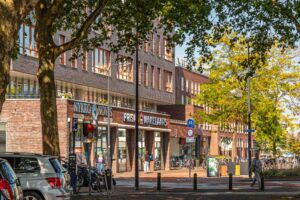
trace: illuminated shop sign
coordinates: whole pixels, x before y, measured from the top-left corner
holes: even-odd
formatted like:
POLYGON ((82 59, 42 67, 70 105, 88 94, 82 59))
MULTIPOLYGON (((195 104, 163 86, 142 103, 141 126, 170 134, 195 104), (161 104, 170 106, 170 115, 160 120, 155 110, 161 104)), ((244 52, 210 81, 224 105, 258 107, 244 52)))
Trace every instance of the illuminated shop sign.
MULTIPOLYGON (((140 115, 140 124, 147 125, 163 126, 167 126, 167 122, 166 118, 162 118, 153 116, 144 115, 140 115)), ((129 113, 124 113, 123 117, 123 121, 126 122, 135 122, 135 114, 129 113)))
MULTIPOLYGON (((74 112, 77 113, 88 114, 92 114, 93 106, 93 104, 86 103, 80 102, 74 102, 74 112)), ((94 107, 96 106, 97 117, 99 115, 104 116, 108 116, 108 111, 111 117, 112 115, 112 108, 104 105, 95 105, 94 103, 94 107)))

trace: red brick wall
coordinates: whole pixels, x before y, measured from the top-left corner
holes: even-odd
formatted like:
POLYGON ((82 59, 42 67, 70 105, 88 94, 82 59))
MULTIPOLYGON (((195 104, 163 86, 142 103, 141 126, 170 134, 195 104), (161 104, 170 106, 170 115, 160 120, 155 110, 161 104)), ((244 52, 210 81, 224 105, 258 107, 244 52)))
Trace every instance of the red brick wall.
MULTIPOLYGON (((6 137, 7 139, 6 144, 8 152, 23 152, 38 153, 42 153, 42 136, 41 132, 40 105, 40 100, 6 100, 1 114, 0 115, 0 122, 6 123, 6 137)), ((61 156, 67 156, 68 150, 68 138, 67 111, 67 105, 66 100, 57 100, 58 120, 58 125, 61 156)))

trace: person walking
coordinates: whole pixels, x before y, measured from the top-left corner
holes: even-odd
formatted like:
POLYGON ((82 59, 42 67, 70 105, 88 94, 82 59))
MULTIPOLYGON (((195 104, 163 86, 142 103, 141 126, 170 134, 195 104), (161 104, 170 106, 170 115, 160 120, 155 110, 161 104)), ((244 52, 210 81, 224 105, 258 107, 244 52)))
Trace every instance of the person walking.
POLYGON ((144 155, 144 172, 147 173, 149 172, 150 158, 150 156, 147 150, 144 155))
POLYGON ((259 187, 261 186, 261 179, 262 165, 261 161, 259 159, 259 152, 255 152, 255 157, 252 161, 251 165, 251 169, 250 169, 253 174, 254 172, 255 178, 254 176, 253 180, 251 184, 251 186, 252 188, 255 184, 257 180, 259 187))
POLYGON ((104 158, 102 153, 101 152, 98 156, 96 166, 98 172, 103 172, 104 170, 104 158))

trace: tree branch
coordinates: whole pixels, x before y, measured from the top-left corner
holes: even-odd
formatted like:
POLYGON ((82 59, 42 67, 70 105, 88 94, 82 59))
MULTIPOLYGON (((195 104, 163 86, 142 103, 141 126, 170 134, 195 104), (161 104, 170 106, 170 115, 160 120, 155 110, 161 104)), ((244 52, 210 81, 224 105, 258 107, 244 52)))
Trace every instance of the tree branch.
POLYGON ((95 10, 90 14, 86 20, 81 26, 76 33, 75 37, 70 41, 56 47, 54 52, 55 52, 56 57, 66 51, 70 50, 77 46, 86 36, 87 38, 88 30, 93 22, 94 23, 97 17, 101 14, 105 7, 108 1, 109 0, 99 0, 99 2, 95 10))
POLYGON ((58 10, 62 8, 64 3, 66 3, 66 1, 64 0, 53 0, 53 2, 49 9, 48 10, 47 15, 46 13, 47 17, 46 16, 47 20, 47 25, 51 26, 54 21, 54 20, 56 17, 58 10))

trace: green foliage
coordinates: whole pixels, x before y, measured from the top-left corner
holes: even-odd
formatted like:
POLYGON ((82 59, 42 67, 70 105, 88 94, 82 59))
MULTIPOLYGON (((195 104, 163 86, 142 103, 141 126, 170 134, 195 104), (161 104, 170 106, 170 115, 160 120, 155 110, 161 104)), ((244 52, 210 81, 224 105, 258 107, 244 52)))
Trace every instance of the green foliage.
POLYGON ((253 125, 256 130, 255 135, 255 139, 258 145, 262 150, 271 151, 275 154, 280 153, 278 151, 286 146, 287 131, 287 127, 292 126, 292 119, 288 114, 284 113, 284 109, 288 107, 291 112, 298 113, 299 109, 298 101, 299 103, 300 75, 297 63, 293 61, 294 50, 290 49, 283 50, 277 42, 266 56, 266 61, 262 62, 258 57, 262 56, 254 52, 250 43, 249 54, 249 67, 258 66, 249 72, 245 67, 245 63, 248 63, 248 49, 244 38, 233 33, 226 34, 218 41, 209 38, 211 44, 217 46, 212 54, 212 61, 206 64, 211 66, 208 70, 211 82, 202 86, 201 93, 197 99, 200 104, 204 104, 212 109, 209 113, 198 112, 203 121, 216 123, 223 127, 231 128, 237 125, 246 125, 247 121, 247 112, 248 108, 247 99, 248 95, 247 86, 247 78, 251 76, 251 114, 253 125))
POLYGON ((264 177, 287 177, 296 176, 300 176, 300 168, 295 168, 293 169, 272 169, 264 170, 263 173, 264 177))

